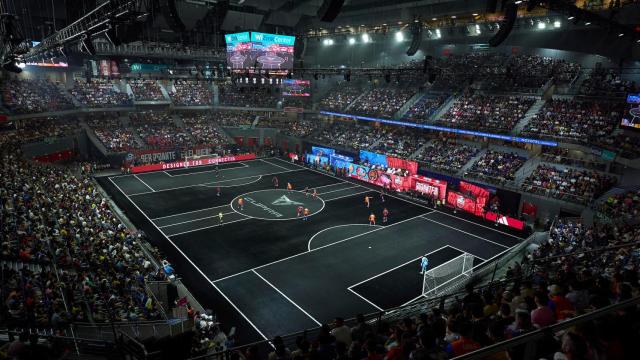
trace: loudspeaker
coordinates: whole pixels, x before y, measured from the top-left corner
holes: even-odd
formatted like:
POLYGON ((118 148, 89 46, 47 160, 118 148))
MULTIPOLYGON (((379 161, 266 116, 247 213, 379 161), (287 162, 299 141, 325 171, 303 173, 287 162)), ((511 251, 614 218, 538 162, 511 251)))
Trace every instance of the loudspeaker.
POLYGON ((486 7, 486 12, 489 13, 494 13, 496 12, 497 4, 497 0, 487 0, 486 7))
POLYGON ((159 0, 159 4, 160 10, 164 17, 167 24, 173 32, 181 33, 185 31, 186 27, 180 18, 176 6, 176 0, 159 0))
POLYGON ((421 44, 422 38, 422 27, 420 23, 414 22, 411 26, 410 31, 412 35, 411 43, 410 46, 406 52, 407 56, 413 56, 418 51, 421 44))
POLYGON ((306 36, 305 38, 303 38, 301 42, 299 40, 298 43, 294 48, 294 58, 297 59, 303 59, 306 51, 307 40, 306 36))
POLYGON ((322 4, 317 13, 318 17, 321 21, 328 22, 332 22, 338 15, 344 3, 344 0, 324 0, 322 4))
POLYGON ((517 14, 517 10, 518 6, 514 3, 510 3, 506 5, 505 12, 505 19, 501 24, 499 30, 488 42, 491 47, 495 47, 501 44, 508 36, 512 30, 516 20, 517 14))

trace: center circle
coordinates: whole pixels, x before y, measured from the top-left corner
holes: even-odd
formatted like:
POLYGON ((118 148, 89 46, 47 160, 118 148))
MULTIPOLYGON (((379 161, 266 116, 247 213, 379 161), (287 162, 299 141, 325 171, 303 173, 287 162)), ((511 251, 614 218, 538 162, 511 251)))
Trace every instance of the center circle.
POLYGON ((311 191, 307 193, 302 191, 281 189, 265 189, 246 193, 238 196, 233 199, 230 205, 233 210, 240 214, 251 218, 263 220, 289 220, 303 217, 298 215, 299 206, 310 211, 308 216, 312 216, 323 210, 325 206, 325 201, 318 196, 314 198, 311 191), (243 208, 240 209, 239 198, 243 198, 243 208))

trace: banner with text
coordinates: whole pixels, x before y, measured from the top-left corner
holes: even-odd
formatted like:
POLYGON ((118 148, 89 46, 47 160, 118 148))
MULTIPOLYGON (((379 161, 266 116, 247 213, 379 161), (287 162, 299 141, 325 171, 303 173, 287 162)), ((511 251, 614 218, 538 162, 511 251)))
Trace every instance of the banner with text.
POLYGON ((247 154, 243 154, 219 157, 215 156, 211 157, 194 160, 152 164, 137 166, 132 166, 130 169, 132 173, 137 173, 161 170, 165 170, 211 165, 230 162, 249 160, 255 159, 256 155, 252 153, 247 154))

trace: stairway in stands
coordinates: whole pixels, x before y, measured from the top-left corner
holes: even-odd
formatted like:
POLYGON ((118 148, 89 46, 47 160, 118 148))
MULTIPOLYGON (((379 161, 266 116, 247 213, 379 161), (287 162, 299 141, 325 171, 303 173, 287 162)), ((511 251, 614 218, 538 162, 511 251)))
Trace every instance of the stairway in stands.
POLYGON ((529 109, 524 115, 516 124, 510 133, 513 135, 519 134, 526 126, 530 121, 540 110, 544 106, 546 102, 544 99, 538 99, 529 109))
POLYGON ((423 91, 420 91, 415 94, 406 102, 402 105, 398 111, 394 114, 392 118, 395 119, 402 119, 412 106, 422 99, 427 94, 423 91))
POLYGON ((451 95, 439 109, 433 113, 428 122, 429 123, 433 123, 440 119, 453 105, 457 99, 456 95, 451 95))
POLYGON ((458 176, 463 176, 473 165, 475 163, 486 153, 487 149, 481 149, 476 156, 475 156, 468 161, 457 173, 458 176))
POLYGON ((367 94, 370 90, 366 90, 368 91, 363 91, 354 101, 347 106, 344 110, 345 113, 349 111, 353 105, 357 103, 361 98, 367 94))

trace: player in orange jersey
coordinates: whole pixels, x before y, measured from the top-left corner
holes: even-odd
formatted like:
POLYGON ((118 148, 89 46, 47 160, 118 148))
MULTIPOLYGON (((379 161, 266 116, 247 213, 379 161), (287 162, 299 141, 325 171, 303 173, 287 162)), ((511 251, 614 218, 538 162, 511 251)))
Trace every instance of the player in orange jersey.
POLYGON ((243 211, 244 204, 244 200, 241 196, 239 199, 238 197, 237 203, 240 210, 243 211))
POLYGON ((370 199, 371 199, 367 194, 364 198, 364 201, 367 208, 371 207, 370 206, 370 199))
POLYGON ((372 212, 369 216, 369 222, 371 226, 377 225, 376 224, 376 218, 374 214, 372 212))

